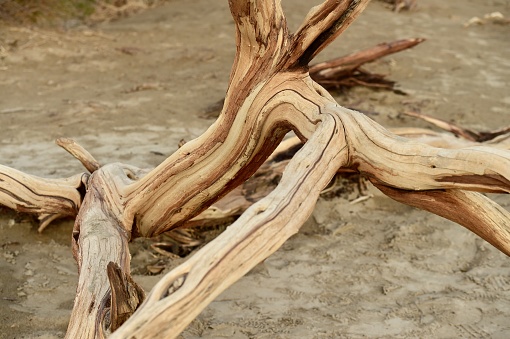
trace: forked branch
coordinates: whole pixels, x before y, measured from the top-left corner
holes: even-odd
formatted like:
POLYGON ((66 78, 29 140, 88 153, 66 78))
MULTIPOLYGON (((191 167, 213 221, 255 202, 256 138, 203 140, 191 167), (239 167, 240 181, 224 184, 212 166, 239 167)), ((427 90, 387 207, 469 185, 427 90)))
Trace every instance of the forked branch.
POLYGON ((111 338, 126 338, 130 337, 151 338, 161 337, 174 338, 213 300, 223 291, 276 250, 291 236, 296 233, 312 212, 320 192, 329 182, 339 168, 347 162, 348 157, 343 130, 337 117, 324 113, 320 126, 310 139, 289 163, 277 188, 265 198, 251 206, 241 217, 216 239, 207 245, 182 265, 167 275, 153 288, 146 301, 137 311, 111 338))
POLYGON ((303 66, 301 67, 307 67, 313 58, 333 41, 358 17, 368 4, 370 0, 354 0, 348 1, 328 0, 323 3, 311 9, 301 26, 293 36, 291 48, 292 52, 287 62, 287 68, 303 66))

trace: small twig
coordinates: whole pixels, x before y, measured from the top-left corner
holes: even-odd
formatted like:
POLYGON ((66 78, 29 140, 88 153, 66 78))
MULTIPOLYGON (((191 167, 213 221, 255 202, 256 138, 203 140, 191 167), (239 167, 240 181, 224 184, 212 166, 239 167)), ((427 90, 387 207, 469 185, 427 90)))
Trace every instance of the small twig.
POLYGON ((15 107, 13 108, 9 108, 1 110, 0 109, 0 114, 5 114, 16 113, 29 111, 36 110, 32 108, 19 107, 15 107))
POLYGON ((353 205, 367 200, 374 197, 372 196, 374 195, 370 194, 368 195, 362 196, 353 200, 348 203, 351 205, 353 205))
POLYGON ((40 214, 38 218, 40 222, 38 229, 38 233, 42 233, 51 222, 63 216, 64 215, 56 214, 40 214))
POLYGON ((469 129, 460 127, 452 123, 447 122, 441 119, 435 118, 431 116, 417 112, 407 111, 408 112, 403 112, 403 114, 421 119, 430 123, 437 127, 450 132, 457 136, 461 137, 467 140, 479 142, 483 142, 491 140, 499 136, 510 133, 510 126, 505 127, 497 130, 491 131, 483 131, 479 132, 469 129))
POLYGON ((75 141, 69 138, 59 138, 55 141, 57 145, 63 148, 78 160, 79 160, 86 169, 91 173, 99 169, 101 166, 100 164, 91 154, 75 141))

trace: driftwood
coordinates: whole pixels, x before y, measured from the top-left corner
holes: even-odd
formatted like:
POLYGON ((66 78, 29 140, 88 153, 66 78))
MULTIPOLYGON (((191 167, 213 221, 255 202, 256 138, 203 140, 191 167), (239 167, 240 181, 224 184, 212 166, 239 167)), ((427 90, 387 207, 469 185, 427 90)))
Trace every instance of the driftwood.
POLYGON ((371 73, 361 68, 364 64, 372 62, 385 56, 411 48, 426 40, 422 38, 414 38, 410 39, 398 40, 387 43, 381 43, 373 47, 310 66, 309 71, 310 77, 326 89, 334 89, 344 87, 362 86, 393 89, 396 82, 385 79, 385 75, 371 73))
MULTIPOLYGON (((386 75, 374 73, 368 71, 361 67, 367 64, 389 55, 411 48, 412 48, 426 40, 422 38, 411 38, 381 43, 369 48, 351 53, 347 55, 332 59, 316 64, 310 66, 308 71, 311 78, 320 85, 329 90, 348 88, 359 86, 394 90, 396 82, 386 78, 386 75)), ((223 107, 225 101, 223 98, 206 109, 203 116, 208 118, 217 117, 223 107)))
POLYGON ((510 133, 510 125, 493 131, 475 131, 466 128, 460 127, 454 124, 425 114, 414 112, 409 111, 403 113, 406 115, 419 118, 428 122, 438 127, 448 131, 455 135, 463 138, 470 141, 480 142, 484 142, 493 140, 499 137, 507 138, 510 133))
POLYGON ((60 143, 93 172, 78 174, 68 179, 51 180, 30 176, 4 166, 0 166, 0 203, 21 211, 35 213, 45 220, 65 215, 76 216, 72 237, 73 253, 78 263, 79 277, 77 292, 67 334, 67 338, 99 338, 109 335, 113 338, 174 338, 220 293, 281 246, 309 217, 320 193, 341 167, 361 173, 392 198, 450 218, 473 231, 505 253, 510 254, 509 213, 476 191, 509 193, 510 189, 510 151, 486 147, 470 147, 458 149, 442 149, 397 136, 360 113, 339 106, 328 92, 310 78, 308 65, 314 57, 348 27, 367 5, 368 0, 327 0, 311 10, 298 30, 292 34, 288 30, 279 0, 240 1, 229 0, 236 28, 237 50, 223 110, 214 124, 201 136, 185 144, 152 171, 118 163, 96 166, 97 162, 85 151, 73 143, 60 143), (160 280, 144 300, 140 288, 130 278, 130 256, 127 243, 135 237, 151 237, 181 227, 246 180, 262 165, 291 129, 305 144, 289 162, 276 189, 250 207, 222 234, 160 280), (112 296, 111 284, 120 285, 112 296), (464 216, 476 217, 476 223, 464 216))
MULTIPOLYGON (((183 227, 200 227, 217 226, 234 220, 253 204, 271 192, 277 185, 288 163, 294 154, 301 148, 302 144, 298 137, 291 137, 282 142, 272 155, 259 169, 253 176, 213 205, 196 217, 188 221, 183 227)), ((475 131, 457 126, 439 119, 423 114, 404 112, 405 114, 421 118, 432 123, 437 126, 450 132, 445 133, 419 128, 393 128, 388 130, 398 136, 405 137, 430 146, 452 149, 480 146, 485 146, 510 150, 510 127, 502 128, 495 131, 475 131)), ((179 238, 178 233, 174 236, 172 231, 167 235, 173 238, 175 242, 188 246, 197 247, 203 243, 193 238, 179 238)), ((336 176, 359 180, 359 176, 352 176, 358 172, 348 168, 339 168, 336 176)), ((345 181, 334 179, 322 193, 328 193, 335 189, 341 189, 340 185, 345 184, 345 181)))

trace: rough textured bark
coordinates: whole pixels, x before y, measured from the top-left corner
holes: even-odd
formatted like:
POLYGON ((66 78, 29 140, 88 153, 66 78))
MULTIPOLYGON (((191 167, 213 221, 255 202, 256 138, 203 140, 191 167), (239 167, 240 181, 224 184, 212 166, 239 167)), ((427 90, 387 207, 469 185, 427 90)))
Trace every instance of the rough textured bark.
POLYGON ((251 1, 229 0, 236 28, 237 50, 224 107, 218 119, 202 136, 185 144, 155 169, 148 171, 121 164, 100 165, 84 150, 72 143, 60 143, 93 172, 62 180, 50 180, 35 178, 5 167, 0 167, 0 203, 15 209, 44 216, 76 215, 73 237, 73 251, 79 267, 78 289, 67 334, 67 338, 101 338, 121 324, 140 300, 137 286, 130 281, 128 242, 135 237, 150 237, 182 226, 250 177, 271 154, 289 130, 294 130, 305 145, 290 162, 277 189, 252 206, 229 229, 183 264, 162 278, 133 315, 110 336, 117 338, 176 336, 208 303, 256 264, 271 254, 290 236, 296 232, 311 212, 321 190, 341 167, 362 173, 394 199, 449 217, 475 232, 509 255, 508 213, 477 194, 459 191, 510 192, 510 151, 485 147, 472 147, 457 149, 440 149, 394 135, 360 113, 340 107, 328 93, 309 77, 308 63, 352 22, 367 4, 368 0, 328 0, 311 10, 295 34, 289 34, 279 0, 251 1), (474 216, 474 204, 485 210, 474 223, 462 217, 463 211, 474 216), (122 284, 112 297, 111 284, 122 284), (136 295, 139 300, 118 300, 136 295), (447 207, 438 209, 441 200, 447 207))

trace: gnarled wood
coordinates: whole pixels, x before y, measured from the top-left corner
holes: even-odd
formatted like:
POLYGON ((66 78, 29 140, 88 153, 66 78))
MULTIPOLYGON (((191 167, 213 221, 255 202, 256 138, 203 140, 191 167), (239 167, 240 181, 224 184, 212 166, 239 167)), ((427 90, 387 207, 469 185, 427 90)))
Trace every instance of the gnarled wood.
POLYGON ((348 156, 342 127, 339 120, 335 116, 324 114, 320 125, 312 137, 289 163, 277 188, 269 195, 253 205, 233 224, 217 238, 207 245, 182 265, 164 277, 153 289, 142 306, 111 338, 126 338, 130 337, 151 338, 175 338, 215 297, 276 250, 291 236, 295 234, 311 213, 321 191, 329 182, 338 169, 347 162, 348 156))
POLYGON ((347 132, 351 154, 351 166, 367 176, 372 177, 386 185, 409 190, 423 190, 451 188, 472 190, 484 192, 510 193, 510 151, 486 147, 475 147, 456 149, 443 149, 432 147, 395 136, 372 120, 354 111, 343 109, 345 113, 340 116, 344 124, 350 127, 347 132))
MULTIPOLYGON (((123 206, 118 193, 146 172, 128 165, 116 164, 108 164, 93 173, 90 178, 88 188, 73 229, 72 244, 73 254, 78 264, 79 278, 76 296, 66 336, 68 338, 87 338, 102 337, 109 329, 104 320, 110 320, 111 295, 110 282, 108 275, 108 265, 112 263, 118 266, 124 275, 130 275, 130 256, 128 244, 132 237, 130 226, 125 225, 122 220, 123 206)), ((143 290, 135 284, 134 289, 143 290)))
POLYGON ((236 27, 237 50, 224 107, 217 121, 201 136, 185 144, 155 169, 148 171, 121 164, 100 165, 84 150, 73 144, 66 146, 93 173, 60 180, 40 179, 0 166, 0 203, 21 211, 35 213, 48 218, 63 215, 77 215, 73 233, 73 250, 80 272, 77 293, 67 334, 68 338, 102 338, 126 319, 139 302, 123 304, 117 297, 122 289, 126 295, 138 294, 137 284, 130 285, 128 241, 136 237, 150 237, 182 226, 250 177, 271 154, 289 130, 293 130, 305 145, 290 162, 276 190, 249 208, 227 231, 186 262, 164 277, 132 316, 111 335, 115 338, 176 336, 217 295, 259 262, 272 253, 300 227, 310 213, 320 192, 340 167, 359 172, 368 177, 393 198, 447 217, 464 225, 506 253, 510 253, 509 213, 477 194, 460 191, 510 192, 510 154, 508 150, 483 147, 440 149, 394 135, 362 114, 340 107, 326 91, 309 77, 308 63, 355 19, 367 4, 368 0, 328 0, 313 9, 295 34, 289 34, 279 0, 229 0, 236 27), (110 282, 119 281, 121 289, 115 292, 113 303, 110 282), (476 219, 474 205, 485 210, 476 219), (464 220, 464 214, 475 218, 475 223, 464 220))
POLYGON ((95 160, 93 156, 74 140, 67 138, 60 138, 56 140, 56 144, 63 148, 67 151, 82 163, 85 168, 91 173, 99 169, 101 166, 97 160, 95 160))
MULTIPOLYGON (((297 136, 284 140, 253 176, 202 213, 185 223, 182 227, 189 227, 213 225, 219 225, 240 215, 255 202, 267 195, 274 189, 290 159, 303 145, 297 136)), ((415 142, 438 148, 456 149, 482 146, 510 150, 510 138, 498 138, 483 142, 473 141, 456 137, 449 133, 443 133, 421 128, 390 128, 388 131, 398 136, 411 139, 415 142)), ((349 175, 356 171, 344 167, 339 169, 339 174, 349 175)), ((472 132, 488 134, 492 132, 472 132)), ((499 133, 497 130, 494 134, 499 133)))
POLYGON ((46 225, 50 221, 60 217, 69 216, 76 216, 80 208, 88 177, 85 173, 75 175, 69 178, 63 179, 47 179, 29 175, 6 166, 0 165, 0 204, 21 212, 34 214, 38 215, 42 225, 46 225))

